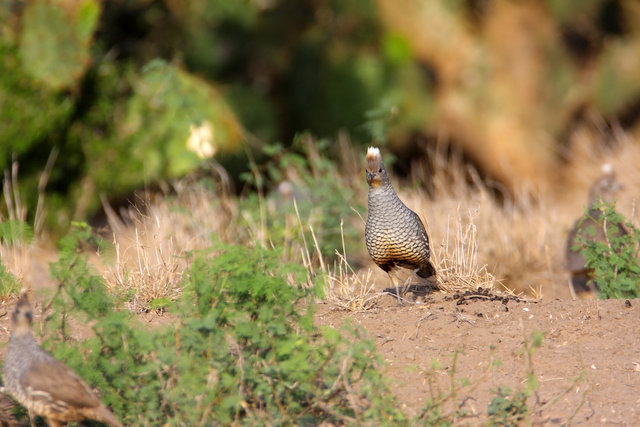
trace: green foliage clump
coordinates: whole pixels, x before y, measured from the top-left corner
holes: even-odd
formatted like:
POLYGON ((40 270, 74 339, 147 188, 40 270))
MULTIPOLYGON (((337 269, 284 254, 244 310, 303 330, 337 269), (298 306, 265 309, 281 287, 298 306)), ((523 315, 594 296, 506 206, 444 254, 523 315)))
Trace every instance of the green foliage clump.
POLYGON ((513 390, 508 386, 499 387, 495 393, 496 395, 489 404, 487 410, 489 418, 488 426, 515 426, 528 421, 531 410, 527 404, 527 400, 538 390, 539 384, 535 376, 533 366, 533 356, 536 350, 542 346, 543 342, 543 332, 537 331, 532 333, 529 338, 525 338, 522 350, 526 358, 527 364, 527 377, 524 389, 520 390, 513 390))
POLYGON ((24 221, 8 219, 0 222, 0 241, 6 245, 13 245, 21 243, 28 244, 33 240, 34 234, 32 227, 24 221))
POLYGON ((490 418, 489 426, 512 426, 524 421, 529 413, 529 410, 526 403, 528 396, 524 391, 513 392, 510 387, 499 387, 494 398, 488 406, 487 411, 490 418))
POLYGON ((317 424, 321 422, 358 424, 362 423, 401 424, 405 419, 383 381, 380 372, 381 362, 371 341, 363 340, 357 327, 342 331, 315 328, 309 297, 313 296, 313 290, 289 284, 287 278, 300 279, 305 275, 300 266, 282 264, 274 251, 221 244, 195 255, 184 284, 183 298, 169 307, 174 320, 166 327, 148 327, 141 325, 131 313, 118 309, 100 277, 91 272, 86 259, 77 249, 91 238, 89 228, 83 227, 64 239, 60 259, 50 269, 61 285, 52 302, 53 312, 46 320, 45 328, 47 339, 44 345, 101 392, 103 401, 111 407, 124 424, 155 425, 266 424, 317 424), (72 341, 68 329, 70 315, 91 325, 94 336, 81 343, 72 341))
MULTIPOLYGON (((23 245, 28 245, 33 239, 33 230, 26 222, 19 220, 6 219, 0 222, 0 244, 8 248, 23 245)), ((0 300, 5 301, 12 296, 17 295, 21 289, 21 285, 15 276, 9 272, 3 264, 2 256, 0 259, 0 300)))
POLYGON ((21 286, 16 277, 8 271, 6 269, 4 265, 0 262, 0 300, 6 301, 10 297, 16 295, 20 292, 21 286))
POLYGON ((596 222, 588 210, 578 223, 577 243, 572 249, 581 251, 586 260, 586 267, 591 269, 591 276, 598 289, 598 296, 603 299, 615 298, 619 299, 628 298, 636 298, 640 296, 640 260, 638 256, 640 248, 640 231, 636 228, 622 215, 615 210, 613 203, 600 203, 594 205, 601 213, 596 222), (602 227, 605 235, 605 240, 595 238, 597 233, 596 227, 602 227), (588 226, 582 226, 586 222, 588 226))

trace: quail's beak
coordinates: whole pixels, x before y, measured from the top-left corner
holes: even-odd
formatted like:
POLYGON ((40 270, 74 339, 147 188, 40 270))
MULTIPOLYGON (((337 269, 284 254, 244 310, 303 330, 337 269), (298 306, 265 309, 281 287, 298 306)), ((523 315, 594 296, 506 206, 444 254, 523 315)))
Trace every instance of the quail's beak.
POLYGON ((369 183, 373 180, 374 176, 374 173, 372 172, 367 172, 366 174, 367 182, 369 183))

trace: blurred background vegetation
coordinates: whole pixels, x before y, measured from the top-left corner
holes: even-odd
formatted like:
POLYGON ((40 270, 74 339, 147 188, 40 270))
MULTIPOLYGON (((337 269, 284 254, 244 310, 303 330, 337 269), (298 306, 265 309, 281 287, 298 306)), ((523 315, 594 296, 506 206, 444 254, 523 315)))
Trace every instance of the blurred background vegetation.
POLYGON ((136 189, 168 181, 197 170, 212 157, 227 170, 240 189, 240 175, 249 169, 249 161, 268 162, 274 146, 287 148, 304 130, 325 140, 329 157, 343 134, 355 145, 385 144, 402 165, 432 144, 445 143, 458 148, 485 176, 502 183, 511 192, 530 185, 542 189, 557 182, 559 166, 569 158, 581 131, 595 128, 605 146, 618 129, 637 134, 640 97, 640 4, 631 0, 567 0, 563 1, 449 0, 6 0, 0 4, 0 170, 9 170, 13 161, 18 163, 20 187, 31 217, 46 184, 48 229, 65 230, 72 219, 87 219, 101 210, 100 197, 113 201, 126 198, 136 189))

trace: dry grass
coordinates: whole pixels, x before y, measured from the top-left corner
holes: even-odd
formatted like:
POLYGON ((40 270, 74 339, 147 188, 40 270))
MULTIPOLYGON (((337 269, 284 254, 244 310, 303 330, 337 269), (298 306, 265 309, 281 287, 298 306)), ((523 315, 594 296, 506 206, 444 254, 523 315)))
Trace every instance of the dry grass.
MULTIPOLYGON (((29 247, 22 245, 7 245, 3 243, 0 246, 0 260, 5 269, 15 277, 19 282, 24 284, 27 289, 31 287, 32 280, 29 273, 31 264, 30 251, 29 247)), ((4 303, 12 297, 20 292, 20 289, 15 289, 6 283, 2 283, 0 290, 0 303, 4 303)))
MULTIPOLYGON (((577 144, 564 171, 566 178, 551 191, 542 194, 524 190, 512 197, 497 185, 480 179, 476 171, 447 149, 433 149, 413 163, 408 184, 391 175, 392 181, 402 200, 423 219, 431 239, 433 260, 439 272, 438 284, 445 293, 481 287, 498 291, 503 285, 510 291, 541 297, 569 297, 564 261, 565 238, 571 224, 581 215, 590 183, 598 175, 602 162, 610 162, 626 187, 618 202, 621 212, 636 221, 634 190, 640 186, 640 172, 636 165, 640 155, 640 145, 628 140, 619 142, 616 148, 598 151, 593 133, 581 136, 592 145, 577 144), (422 186, 420 182, 428 183, 428 191, 422 186)), ((315 228, 318 213, 314 211, 309 218, 301 218, 296 203, 292 201, 290 210, 273 211, 269 195, 260 199, 258 218, 239 210, 237 199, 229 196, 223 172, 218 171, 214 189, 186 180, 174 184, 173 196, 160 196, 146 199, 141 210, 132 207, 117 213, 105 205, 115 250, 115 262, 103 269, 103 277, 113 293, 126 296, 130 310, 147 311, 157 299, 167 298, 173 300, 181 295, 181 282, 188 265, 188 253, 211 246, 212 236, 226 242, 274 247, 273 231, 269 227, 268 215, 285 215, 284 247, 278 246, 283 262, 298 262, 307 269, 307 281, 298 286, 310 286, 320 275, 326 279, 326 300, 338 309, 353 311, 368 310, 375 307, 389 283, 368 256, 363 242, 354 253, 347 254, 343 236, 342 248, 336 248, 334 263, 323 258, 315 228)), ((361 172, 362 154, 343 138, 339 141, 342 160, 335 166, 340 173, 338 179, 349 184, 359 202, 365 203, 367 187, 361 172)), ((35 282, 33 260, 36 253, 31 245, 3 245, 0 249, 3 264, 24 283, 35 282)), ((16 218, 25 218, 17 191, 8 179, 4 188, 5 203, 16 218)), ((364 233, 364 218, 356 211, 351 218, 342 218, 348 226, 364 233)), ((294 186, 298 184, 293 176, 287 176, 294 186)))
MULTIPOLYGON (((365 271, 356 272, 351 266, 347 259, 347 255, 343 236, 342 245, 342 252, 335 250, 338 260, 331 270, 327 272, 326 277, 327 290, 326 291, 327 301, 338 308, 347 311, 363 311, 374 307, 382 294, 375 291, 375 284, 372 278, 372 271, 370 268, 365 271)), ((343 230, 343 224, 341 221, 341 230, 343 230)))
POLYGON ((436 268, 438 272, 438 285, 441 290, 450 293, 472 289, 480 287, 492 290, 496 287, 496 278, 487 269, 487 264, 478 264, 478 230, 473 221, 473 214, 469 211, 466 218, 459 212, 455 219, 455 224, 447 223, 447 232, 442 243, 436 250, 434 255, 436 268))
POLYGON ((423 161, 414 165, 413 180, 430 182, 432 189, 432 197, 428 197, 423 190, 418 188, 408 192, 400 191, 401 198, 427 222, 438 266, 446 273, 449 269, 461 267, 447 280, 453 284, 453 289, 464 288, 465 283, 499 283, 516 292, 531 293, 531 289, 546 288, 552 296, 567 295, 565 286, 566 278, 563 265, 564 241, 570 222, 558 222, 560 206, 552 206, 545 195, 522 190, 516 199, 498 185, 480 180, 476 171, 463 163, 460 156, 442 154, 447 151, 435 149, 429 153, 430 171, 425 170, 423 161))
POLYGON ((104 270, 103 275, 108 288, 115 293, 130 296, 129 308, 137 312, 147 310, 152 302, 161 298, 167 298, 174 301, 181 293, 180 283, 186 266, 184 258, 185 252, 176 249, 172 237, 164 238, 162 231, 162 223, 157 215, 154 220, 144 221, 143 217, 137 218, 133 237, 123 233, 114 234, 113 242, 115 247, 116 256, 115 265, 104 270))
POLYGON ((212 234, 224 235, 228 218, 224 213, 228 206, 229 200, 223 197, 223 201, 213 192, 196 185, 187 185, 176 183, 175 188, 177 196, 173 197, 156 197, 153 201, 148 198, 144 201, 144 210, 131 207, 117 214, 107 203, 103 204, 112 233, 115 252, 115 264, 104 268, 103 275, 108 288, 114 293, 127 296, 129 300, 129 308, 137 312, 148 310, 152 302, 162 298, 174 300, 181 295, 181 283, 183 275, 188 266, 187 256, 189 252, 210 247, 212 234))

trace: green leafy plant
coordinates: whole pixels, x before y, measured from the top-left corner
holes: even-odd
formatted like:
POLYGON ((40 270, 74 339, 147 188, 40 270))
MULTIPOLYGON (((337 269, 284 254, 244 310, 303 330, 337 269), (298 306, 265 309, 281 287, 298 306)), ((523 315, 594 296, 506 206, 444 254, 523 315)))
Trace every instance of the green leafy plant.
POLYGON ((598 296, 603 299, 614 298, 636 298, 640 296, 640 260, 638 256, 640 245, 640 231, 636 228, 622 215, 615 210, 613 203, 598 203, 595 207, 599 212, 599 216, 595 219, 592 211, 587 211, 578 223, 579 231, 573 250, 580 250, 586 260, 586 267, 591 270, 591 276, 598 288, 598 296), (604 238, 597 238, 600 233, 598 228, 603 231, 604 238))
MULTIPOLYGON (((0 39, 0 67, 3 71, 0 75, 0 108, 3 118, 3 123, 0 127, 0 172, 4 170, 11 165, 12 157, 23 155, 40 143, 44 135, 56 135, 65 124, 72 113, 73 104, 70 100, 69 96, 61 94, 56 91, 44 88, 34 79, 29 77, 20 61, 20 55, 18 46, 10 42, 9 38, 4 35, 0 39)), ((37 179, 34 173, 33 179, 35 191, 37 179)))
POLYGON ((0 220, 0 301, 6 301, 11 297, 18 294, 21 289, 21 285, 18 279, 5 267, 20 264, 17 260, 24 258, 29 250, 34 234, 32 228, 25 221, 17 219, 0 220), (13 258, 13 262, 7 260, 13 258))
POLYGON ((185 275, 184 294, 179 301, 166 305, 175 319, 169 326, 149 328, 142 325, 131 312, 118 309, 118 303, 107 293, 101 277, 92 272, 86 258, 78 249, 91 239, 90 228, 78 227, 61 242, 62 251, 59 260, 51 266, 51 273, 61 284, 50 302, 53 312, 44 319, 44 346, 102 392, 102 398, 126 425, 153 425, 268 424, 311 425, 326 422, 337 424, 375 423, 401 425, 406 421, 380 375, 381 361, 372 342, 363 339, 358 328, 347 326, 343 331, 314 327, 311 300, 315 289, 295 285, 305 274, 303 266, 282 264, 275 251, 219 243, 193 256, 189 274, 185 275), (94 336, 80 343, 73 340, 69 331, 70 317, 90 325, 94 336))
POLYGON ((490 418, 490 426, 507 426, 516 425, 520 422, 525 420, 529 412, 526 401, 529 395, 523 391, 514 392, 510 387, 499 387, 494 398, 488 406, 487 411, 490 418))
POLYGON ((17 295, 20 291, 21 287, 20 284, 14 275, 7 271, 5 267, 0 262, 0 300, 5 300, 12 296, 17 295))
POLYGON ((462 403, 458 399, 461 387, 465 387, 469 385, 469 378, 456 378, 458 357, 462 352, 458 350, 453 355, 451 366, 448 373, 450 382, 447 391, 440 391, 436 385, 435 375, 431 375, 437 370, 443 369, 438 359, 431 362, 432 372, 427 375, 430 391, 430 396, 422 410, 416 417, 418 421, 427 425, 440 426, 450 426, 456 421, 461 421, 467 414, 461 409, 462 403), (452 410, 447 410, 446 404, 453 408, 452 410))
POLYGON ((489 404, 487 410, 489 418, 488 426, 514 426, 527 421, 532 411, 527 402, 529 398, 535 395, 537 404, 538 401, 536 393, 539 387, 539 384, 534 374, 533 357, 536 350, 542 346, 543 340, 543 332, 537 331, 532 333, 529 338, 525 337, 521 351, 525 354, 527 365, 527 376, 524 389, 520 390, 513 390, 509 387, 503 386, 499 387, 495 392, 496 395, 489 404))
POLYGON ((0 221, 0 240, 3 244, 10 245, 21 243, 26 244, 30 243, 33 239, 34 235, 33 230, 29 224, 28 225, 25 221, 8 219, 4 221, 0 221))

